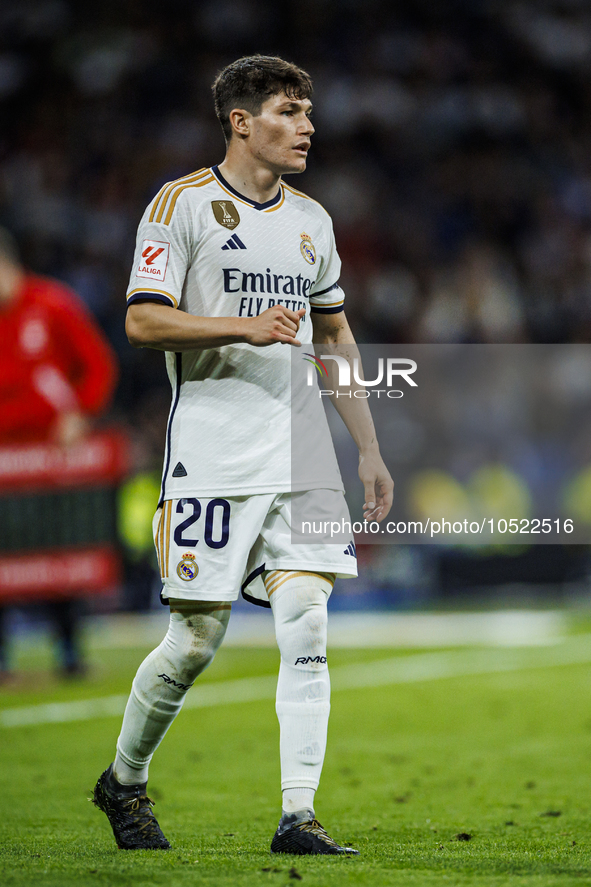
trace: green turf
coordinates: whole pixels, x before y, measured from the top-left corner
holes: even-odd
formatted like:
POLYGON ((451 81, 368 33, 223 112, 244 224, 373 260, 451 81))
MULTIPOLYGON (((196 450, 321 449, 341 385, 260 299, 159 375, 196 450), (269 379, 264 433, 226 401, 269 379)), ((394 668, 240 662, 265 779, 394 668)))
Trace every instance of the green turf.
MULTIPOLYGON (((334 836, 359 848, 360 859, 270 857, 268 849, 279 813, 278 731, 272 700, 183 711, 154 758, 149 786, 160 822, 174 848, 170 853, 117 851, 105 817, 86 800, 100 771, 111 761, 120 718, 0 730, 1 764, 0 883, 4 885, 149 885, 295 885, 300 878, 304 887, 352 885, 479 885, 591 885, 591 686, 587 664, 482 675, 335 693, 323 780, 317 796, 317 815, 334 836), (456 839, 462 832, 471 835, 469 842, 456 839)), ((27 656, 25 677, 0 693, 2 707, 124 693, 145 650, 95 650, 91 679, 77 684, 61 683, 45 674, 46 655, 27 656)), ((213 681, 274 673, 278 664, 275 650, 223 649, 204 679, 213 681)), ((335 666, 393 656, 391 650, 332 650, 330 660, 335 666)))

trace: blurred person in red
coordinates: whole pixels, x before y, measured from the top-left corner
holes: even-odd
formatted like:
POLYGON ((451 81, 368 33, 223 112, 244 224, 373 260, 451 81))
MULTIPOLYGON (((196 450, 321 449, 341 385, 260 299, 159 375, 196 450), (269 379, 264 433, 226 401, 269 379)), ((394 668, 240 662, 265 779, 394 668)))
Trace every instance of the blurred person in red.
MULTIPOLYGON (((0 446, 44 442, 67 446, 77 443, 90 431, 92 419, 106 408, 112 396, 117 377, 116 358, 102 332, 73 291, 60 282, 30 273, 22 265, 15 240, 7 230, 0 228, 0 425, 0 446)), ((47 604, 60 644, 61 666, 65 674, 76 675, 84 671, 77 635, 77 604, 75 600, 62 598, 47 604)), ((0 607, 0 674, 8 672, 5 611, 0 607)))

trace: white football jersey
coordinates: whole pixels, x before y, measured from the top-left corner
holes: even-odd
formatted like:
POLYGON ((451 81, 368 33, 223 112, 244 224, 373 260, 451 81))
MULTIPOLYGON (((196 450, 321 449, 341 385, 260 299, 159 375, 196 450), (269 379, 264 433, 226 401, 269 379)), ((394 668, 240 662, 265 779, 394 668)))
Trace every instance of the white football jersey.
MULTIPOLYGON (((147 208, 139 226, 134 263, 128 291, 128 304, 141 300, 157 301, 201 317, 255 317, 273 305, 281 304, 294 311, 305 308, 298 335, 302 349, 280 343, 262 348, 241 344, 166 354, 167 368, 173 391, 165 454, 161 500, 189 496, 231 496, 322 488, 343 490, 342 482, 334 454, 316 460, 317 447, 326 451, 326 444, 310 440, 310 458, 305 469, 292 478, 291 453, 291 352, 310 352, 313 332, 310 312, 334 313, 343 310, 344 295, 338 284, 341 263, 336 250, 330 217, 318 203, 281 181, 277 197, 261 205, 239 194, 225 180, 216 167, 201 170, 164 186, 147 208)), ((305 427, 327 424, 317 396, 309 399, 314 419, 306 418, 305 427)))

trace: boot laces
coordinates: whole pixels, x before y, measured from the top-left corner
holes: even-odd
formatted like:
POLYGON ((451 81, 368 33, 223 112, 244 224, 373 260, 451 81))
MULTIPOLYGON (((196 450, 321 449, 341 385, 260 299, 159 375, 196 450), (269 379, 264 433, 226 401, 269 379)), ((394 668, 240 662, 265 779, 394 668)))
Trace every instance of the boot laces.
POLYGON ((336 842, 327 833, 321 825, 316 819, 313 819, 296 826, 299 831, 311 833, 319 839, 332 846, 338 846, 336 842))
POLYGON ((139 831, 147 830, 156 834, 158 829, 157 823, 151 809, 154 805, 154 801, 146 796, 141 796, 124 801, 122 805, 126 808, 126 812, 133 818, 134 822, 138 825, 139 831))

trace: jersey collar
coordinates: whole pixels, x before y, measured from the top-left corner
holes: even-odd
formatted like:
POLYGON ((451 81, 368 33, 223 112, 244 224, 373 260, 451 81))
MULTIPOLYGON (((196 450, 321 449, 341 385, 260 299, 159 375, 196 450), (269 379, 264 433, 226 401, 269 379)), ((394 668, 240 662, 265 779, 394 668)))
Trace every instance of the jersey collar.
POLYGON ((277 195, 267 202, 262 203, 258 203, 243 195, 236 190, 229 184, 220 171, 217 165, 210 168, 213 174, 222 188, 241 201, 255 209, 261 211, 267 210, 277 206, 281 202, 283 202, 283 190, 280 183, 277 195))

